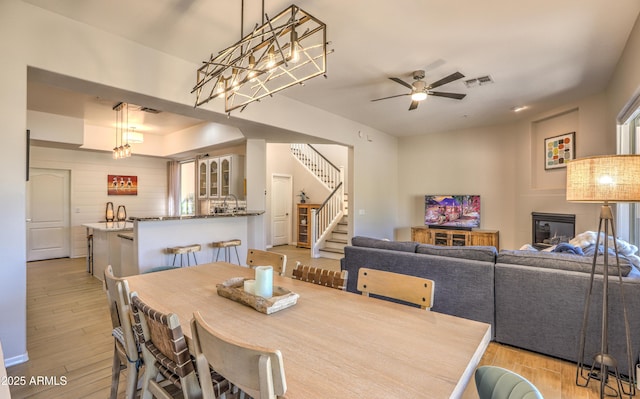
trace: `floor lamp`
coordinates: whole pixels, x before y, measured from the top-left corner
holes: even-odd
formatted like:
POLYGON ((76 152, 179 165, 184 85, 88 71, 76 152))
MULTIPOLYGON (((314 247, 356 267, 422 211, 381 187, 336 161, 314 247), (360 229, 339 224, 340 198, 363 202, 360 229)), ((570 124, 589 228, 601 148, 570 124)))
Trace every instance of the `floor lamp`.
POLYGON ((611 202, 640 202, 640 156, 632 155, 614 155, 583 158, 567 163, 567 201, 602 203, 595 252, 590 277, 590 282, 586 298, 581 332, 579 340, 579 347, 576 384, 580 386, 587 386, 592 378, 600 381, 600 398, 631 396, 635 395, 634 372, 632 360, 630 331, 616 241, 612 239, 615 256, 615 261, 620 287, 620 298, 624 316, 629 382, 629 392, 624 391, 617 361, 609 352, 608 347, 609 285, 609 234, 616 238, 611 202), (602 291, 602 317, 600 351, 593 356, 591 368, 585 365, 585 345, 589 315, 589 309, 592 298, 594 283, 594 275, 601 239, 604 241, 602 291), (615 386, 608 385, 609 376, 615 376, 615 386))

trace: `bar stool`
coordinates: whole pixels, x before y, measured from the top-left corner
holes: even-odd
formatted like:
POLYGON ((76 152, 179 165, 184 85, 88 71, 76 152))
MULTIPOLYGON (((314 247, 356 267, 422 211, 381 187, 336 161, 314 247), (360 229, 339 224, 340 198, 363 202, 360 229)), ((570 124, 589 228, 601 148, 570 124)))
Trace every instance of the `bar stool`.
POLYGON ((241 239, 231 239, 233 240, 220 241, 211 243, 212 247, 217 249, 215 260, 211 260, 217 262, 222 248, 224 251, 224 261, 231 262, 231 252, 230 249, 234 246, 238 265, 240 265, 240 261, 238 252, 238 248, 241 244, 241 239))
POLYGON ((93 267, 94 263, 93 252, 93 234, 88 232, 87 237, 87 271, 89 274, 93 274, 93 267))
POLYGON ((184 266, 183 265, 183 257, 186 253, 187 259, 187 266, 190 266, 190 261, 189 254, 193 255, 195 265, 198 265, 195 253, 201 250, 201 244, 193 244, 193 245, 170 247, 167 250, 169 254, 174 254, 173 263, 172 265, 175 266, 177 254, 181 254, 180 263, 180 267, 184 266))

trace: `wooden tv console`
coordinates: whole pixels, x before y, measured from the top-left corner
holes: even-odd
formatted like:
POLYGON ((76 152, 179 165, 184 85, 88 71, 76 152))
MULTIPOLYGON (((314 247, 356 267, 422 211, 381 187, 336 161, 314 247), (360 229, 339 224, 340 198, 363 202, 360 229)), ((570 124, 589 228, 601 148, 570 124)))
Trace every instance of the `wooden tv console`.
POLYGON ((482 230, 476 229, 470 230, 440 229, 429 228, 425 226, 411 227, 411 240, 422 243, 434 245, 451 246, 495 246, 499 251, 499 232, 495 230, 482 230))

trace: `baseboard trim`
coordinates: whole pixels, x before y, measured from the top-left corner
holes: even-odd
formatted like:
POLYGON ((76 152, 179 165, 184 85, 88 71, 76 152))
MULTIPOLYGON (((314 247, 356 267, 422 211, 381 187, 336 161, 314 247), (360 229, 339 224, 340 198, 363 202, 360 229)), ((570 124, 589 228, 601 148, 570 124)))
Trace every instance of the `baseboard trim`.
POLYGON ((29 352, 25 352, 24 354, 9 358, 4 359, 5 368, 6 367, 8 367, 27 362, 29 360, 28 353, 29 352))

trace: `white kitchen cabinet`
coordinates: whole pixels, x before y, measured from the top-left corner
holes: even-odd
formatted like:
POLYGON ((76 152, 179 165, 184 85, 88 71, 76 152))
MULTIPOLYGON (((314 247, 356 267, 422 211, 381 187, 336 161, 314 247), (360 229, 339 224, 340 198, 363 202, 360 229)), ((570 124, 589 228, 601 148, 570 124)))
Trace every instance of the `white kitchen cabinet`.
POLYGON ((208 198, 215 198, 219 197, 220 193, 220 158, 213 158, 209 159, 208 168, 208 198))
POLYGON ((198 160, 198 197, 201 199, 220 199, 232 194, 236 196, 240 199, 244 199, 245 195, 244 182, 244 155, 231 154, 218 157, 212 157, 198 160))
POLYGON ((208 192, 209 182, 209 159, 200 159, 198 162, 198 168, 197 172, 198 178, 198 199, 205 199, 209 196, 208 192))
POLYGON ((223 198, 231 194, 236 196, 240 199, 244 199, 245 195, 244 180, 244 156, 238 155, 230 155, 226 156, 220 157, 220 197, 223 198))

